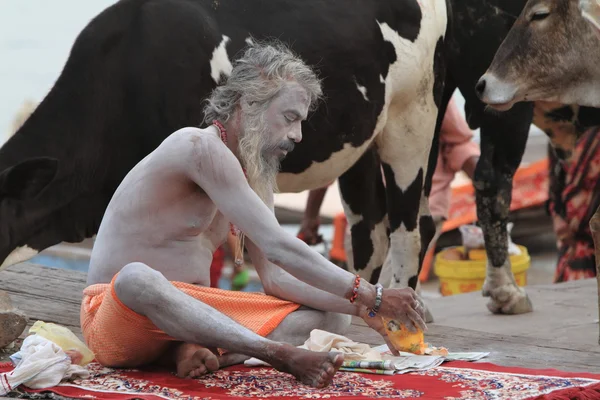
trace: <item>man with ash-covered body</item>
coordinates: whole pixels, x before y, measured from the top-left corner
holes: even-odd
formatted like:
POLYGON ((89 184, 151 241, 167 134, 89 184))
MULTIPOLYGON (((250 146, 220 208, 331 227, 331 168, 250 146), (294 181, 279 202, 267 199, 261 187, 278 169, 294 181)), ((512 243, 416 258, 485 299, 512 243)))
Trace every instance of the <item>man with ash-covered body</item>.
POLYGON ((254 356, 314 387, 327 386, 344 359, 342 354, 312 352, 294 347, 304 342, 315 327, 341 334, 349 325, 349 315, 360 316, 385 337, 381 319, 367 316, 371 309, 381 316, 425 329, 421 307, 413 289, 381 289, 337 267, 280 227, 273 213, 273 192, 280 161, 302 138, 301 123, 321 95, 321 84, 312 70, 284 46, 258 44, 248 48, 236 63, 226 83, 213 91, 205 111, 206 129, 184 128, 175 132, 131 170, 115 193, 106 211, 95 242, 81 312, 81 321, 85 339, 101 364, 116 367, 133 367, 157 363, 173 367, 181 377, 195 377, 254 356), (213 251, 226 240, 231 223, 247 236, 245 243, 267 294, 232 292, 209 287, 209 270, 213 251))

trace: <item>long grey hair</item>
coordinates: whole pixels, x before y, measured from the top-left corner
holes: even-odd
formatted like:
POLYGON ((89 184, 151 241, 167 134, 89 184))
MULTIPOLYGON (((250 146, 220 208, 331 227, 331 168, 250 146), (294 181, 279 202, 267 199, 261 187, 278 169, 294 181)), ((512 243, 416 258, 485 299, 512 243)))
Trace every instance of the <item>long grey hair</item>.
POLYGON ((277 41, 261 42, 253 41, 235 62, 231 74, 223 85, 217 86, 211 94, 204 109, 204 124, 211 124, 214 119, 224 123, 231 119, 237 111, 241 112, 243 119, 242 125, 243 130, 238 137, 240 160, 247 172, 249 184, 264 202, 277 188, 275 178, 279 168, 279 160, 267 160, 262 157, 262 151, 265 147, 268 136, 264 119, 265 112, 272 101, 287 82, 294 81, 305 89, 310 101, 310 109, 314 110, 322 94, 321 83, 314 71, 299 57, 283 44, 277 41))

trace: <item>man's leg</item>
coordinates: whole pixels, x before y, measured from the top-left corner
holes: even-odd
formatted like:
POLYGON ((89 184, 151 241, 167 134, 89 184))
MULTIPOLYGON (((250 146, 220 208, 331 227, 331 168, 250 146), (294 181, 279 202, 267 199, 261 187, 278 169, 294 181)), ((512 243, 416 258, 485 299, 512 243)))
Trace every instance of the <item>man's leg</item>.
POLYGON ((270 339, 274 341, 286 343, 296 346, 302 345, 309 337, 312 329, 319 329, 336 334, 342 335, 346 333, 350 326, 351 322, 351 316, 332 312, 325 312, 308 308, 309 307, 302 307, 287 316, 282 322, 268 337, 270 339))
MULTIPOLYGON (((264 360, 280 371, 290 373, 303 383, 316 387, 323 387, 329 384, 333 376, 344 360, 342 354, 306 351, 285 343, 276 342, 258 335, 211 307, 177 289, 160 273, 141 263, 132 263, 123 268, 115 280, 114 287, 117 296, 124 305, 139 314, 148 317, 156 326, 167 334, 185 343, 195 344, 207 348, 224 348, 233 353, 242 354, 264 360)), ((208 365, 209 354, 204 352, 198 356, 187 351, 179 361, 186 363, 186 368, 197 362, 199 367, 211 370, 214 365, 208 365)))
MULTIPOLYGON (((343 335, 346 333, 351 324, 351 316, 337 313, 320 311, 303 306, 302 307, 288 315, 272 333, 267 336, 268 339, 278 342, 286 343, 295 346, 301 346, 310 336, 312 329, 319 329, 336 334, 343 335)), ((242 354, 232 353, 228 353, 219 357, 207 355, 205 359, 206 369, 211 371, 233 365, 240 364, 252 357, 242 354), (217 361, 218 367, 212 368, 214 363, 213 359, 217 361)), ((204 350, 198 345, 183 344, 190 352, 192 347, 199 352, 196 357, 202 357, 204 350)), ((201 366, 199 370, 194 370, 194 375, 199 376, 207 372, 201 366)), ((187 375, 186 370, 185 365, 182 368, 182 375, 187 375)))

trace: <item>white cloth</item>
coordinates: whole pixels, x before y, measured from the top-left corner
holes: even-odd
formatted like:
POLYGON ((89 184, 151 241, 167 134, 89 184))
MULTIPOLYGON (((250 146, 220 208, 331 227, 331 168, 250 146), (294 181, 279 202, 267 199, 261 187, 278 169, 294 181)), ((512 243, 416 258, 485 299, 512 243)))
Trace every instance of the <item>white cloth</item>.
MULTIPOLYGON (((462 242, 464 247, 470 249, 485 249, 485 243, 482 228, 473 224, 469 224, 458 227, 462 237, 462 242)), ((507 225, 507 231, 508 251, 509 255, 521 255, 521 250, 512 240, 511 233, 514 223, 510 222, 507 225)))
MULTIPOLYGON (((304 344, 297 347, 303 349, 320 352, 336 351, 343 353, 345 361, 355 360, 362 361, 381 361, 382 357, 380 352, 372 348, 367 344, 355 342, 349 339, 344 336, 317 329, 314 329, 304 344)), ((252 358, 244 362, 246 366, 269 366, 269 364, 256 358, 252 358)))
POLYGON ((12 355, 11 359, 15 365, 15 369, 10 372, 0 374, 0 395, 5 395, 13 389, 22 384, 33 389, 41 389, 55 386, 65 379, 76 377, 86 378, 90 375, 87 369, 75 364, 71 364, 71 359, 57 344, 37 334, 28 336, 24 341, 19 352, 12 355))

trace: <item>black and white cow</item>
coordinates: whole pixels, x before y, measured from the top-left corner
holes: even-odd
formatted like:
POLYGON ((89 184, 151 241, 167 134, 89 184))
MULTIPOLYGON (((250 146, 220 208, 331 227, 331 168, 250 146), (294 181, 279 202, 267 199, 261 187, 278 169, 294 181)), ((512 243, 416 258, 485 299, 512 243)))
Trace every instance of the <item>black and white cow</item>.
POLYGON ((197 125, 202 119, 203 98, 231 72, 231 59, 253 39, 276 38, 288 44, 317 70, 323 81, 326 100, 303 126, 304 139, 284 161, 278 180, 280 191, 295 192, 318 187, 338 178, 345 209, 352 226, 355 259, 354 269, 373 281, 377 280, 391 243, 389 256, 392 280, 388 286, 415 286, 421 257, 435 230, 424 193, 430 151, 443 89, 444 71, 443 44, 447 25, 446 0, 332 0, 328 1, 306 0, 121 0, 95 17, 78 36, 56 84, 25 123, 0 150, 0 263, 3 267, 24 261, 43 249, 62 241, 77 242, 96 233, 108 201, 126 173, 172 132, 184 126, 197 125), (379 164, 383 165, 387 187, 384 192, 379 164))

